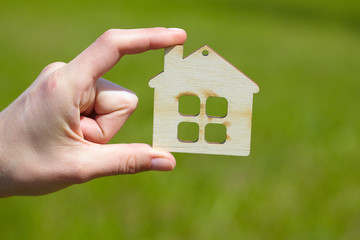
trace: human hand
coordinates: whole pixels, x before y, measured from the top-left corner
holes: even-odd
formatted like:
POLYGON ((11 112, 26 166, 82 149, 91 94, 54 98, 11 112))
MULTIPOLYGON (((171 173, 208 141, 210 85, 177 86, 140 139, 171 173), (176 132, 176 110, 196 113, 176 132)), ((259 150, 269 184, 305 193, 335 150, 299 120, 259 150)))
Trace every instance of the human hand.
POLYGON ((74 184, 85 182, 98 177, 121 174, 134 173, 149 170, 169 171, 175 167, 175 158, 169 153, 156 150, 145 144, 106 144, 118 131, 137 106, 137 98, 135 94, 124 88, 106 80, 101 77, 115 65, 124 55, 140 53, 152 49, 158 49, 173 45, 182 44, 186 39, 185 31, 177 29, 154 28, 150 29, 118 30, 108 30, 83 52, 67 64, 58 62, 48 65, 28 89, 0 114, 0 196, 4 197, 16 195, 38 195, 50 193, 74 184))

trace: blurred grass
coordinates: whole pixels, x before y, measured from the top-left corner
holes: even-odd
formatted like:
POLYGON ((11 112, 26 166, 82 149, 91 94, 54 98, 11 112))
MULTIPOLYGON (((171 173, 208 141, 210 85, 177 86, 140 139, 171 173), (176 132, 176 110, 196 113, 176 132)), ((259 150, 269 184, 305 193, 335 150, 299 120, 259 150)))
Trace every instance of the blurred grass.
MULTIPOLYGON (((278 0, 168 1, 65 1, 0 1, 0 90, 0 109, 3 109, 28 87, 45 65, 54 61, 70 61, 108 28, 130 28, 160 26, 185 28, 189 36, 184 50, 188 54, 206 43, 260 85, 260 93, 254 96, 252 151, 250 157, 229 157, 208 155, 176 154, 178 168, 172 173, 144 173, 132 176, 122 176, 99 179, 42 197, 16 197, 0 200, 0 239, 266 239, 358 239, 360 235, 360 131, 359 126, 360 80, 360 5, 358 1, 297 0, 293 1, 278 0)), ((162 71, 163 52, 159 50, 125 58, 105 77, 136 92, 140 100, 138 109, 112 142, 142 142, 151 143, 153 91, 147 84, 150 78, 162 71)))

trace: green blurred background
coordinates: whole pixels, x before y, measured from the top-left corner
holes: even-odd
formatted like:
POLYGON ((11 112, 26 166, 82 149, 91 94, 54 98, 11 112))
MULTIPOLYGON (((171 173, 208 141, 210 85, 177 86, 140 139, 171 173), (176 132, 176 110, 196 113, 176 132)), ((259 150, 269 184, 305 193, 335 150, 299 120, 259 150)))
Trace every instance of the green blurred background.
MULTIPOLYGON (((184 48, 187 55, 206 43, 260 85, 260 92, 254 96, 252 151, 250 157, 234 157, 188 154, 175 154, 178 163, 175 171, 168 173, 151 172, 128 176, 109 177, 70 187, 56 193, 39 197, 13 197, 0 200, 0 239, 360 239, 360 118, 359 110, 360 96, 360 4, 358 0, 331 1, 327 0, 267 0, 137 1, 76 1, 65 0, 61 1, 0 1, 0 110, 4 108, 26 89, 48 63, 59 61, 68 62, 109 28, 134 28, 159 26, 184 28, 189 36, 184 48)), ((152 126, 153 89, 148 87, 148 80, 163 70, 163 51, 159 50, 123 58, 105 77, 136 92, 140 100, 138 109, 112 142, 143 142, 151 144, 152 126)))

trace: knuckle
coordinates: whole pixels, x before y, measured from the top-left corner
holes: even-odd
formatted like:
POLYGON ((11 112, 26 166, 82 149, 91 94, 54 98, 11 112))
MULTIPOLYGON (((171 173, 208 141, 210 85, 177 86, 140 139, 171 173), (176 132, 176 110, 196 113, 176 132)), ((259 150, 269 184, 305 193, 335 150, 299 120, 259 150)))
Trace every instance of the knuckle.
POLYGON ((107 43, 112 44, 114 44, 116 40, 118 33, 119 30, 115 29, 110 29, 106 31, 100 36, 99 40, 104 41, 107 43))
POLYGON ((124 168, 125 173, 129 174, 133 174, 137 172, 137 157, 135 152, 133 148, 129 148, 128 156, 127 156, 125 164, 125 170, 124 168))
POLYGON ((128 158, 126 169, 126 173, 129 174, 135 174, 137 171, 136 162, 136 158, 130 158, 129 160, 128 158))
POLYGON ((152 148, 148 145, 144 144, 128 144, 128 155, 127 155, 123 165, 119 168, 119 172, 128 174, 132 174, 144 171, 150 168, 150 166, 142 166, 145 164, 141 164, 141 160, 139 154, 136 153, 141 149, 138 148, 144 148, 144 150, 148 148, 152 148))
POLYGON ((58 94, 62 94, 58 91, 61 90, 63 90, 67 87, 63 80, 64 78, 62 72, 58 71, 54 71, 50 73, 41 81, 40 87, 43 89, 41 89, 44 94, 48 94, 45 96, 49 97, 48 93, 49 94, 52 95, 57 93, 58 94))
POLYGON ((43 69, 43 71, 41 72, 45 73, 52 72, 57 69, 67 64, 63 62, 54 62, 49 64, 43 69))
POLYGON ((110 111, 118 111, 121 115, 126 114, 128 114, 134 112, 138 105, 138 98, 134 93, 125 91, 122 91, 118 93, 120 94, 115 94, 111 95, 111 97, 104 95, 103 96, 99 95, 97 99, 105 106, 102 106, 110 111), (106 103, 106 107, 105 105, 104 103, 106 103))
POLYGON ((123 99, 124 105, 125 105, 128 112, 134 112, 138 105, 138 98, 134 93, 130 93, 125 95, 124 95, 123 99))
POLYGON ((45 93, 54 92, 55 89, 58 89, 59 85, 61 85, 62 80, 64 77, 63 71, 58 71, 59 69, 60 68, 67 64, 66 63, 60 62, 55 62, 46 66, 42 71, 39 76, 37 80, 40 84, 39 86, 43 89, 40 90, 45 93))

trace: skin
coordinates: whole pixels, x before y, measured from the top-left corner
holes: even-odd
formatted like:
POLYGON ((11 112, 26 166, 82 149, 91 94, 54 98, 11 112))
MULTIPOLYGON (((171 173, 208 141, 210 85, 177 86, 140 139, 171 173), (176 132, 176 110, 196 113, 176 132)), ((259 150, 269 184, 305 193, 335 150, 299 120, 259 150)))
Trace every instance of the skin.
POLYGON ((130 144, 107 144, 122 126, 127 119, 136 108, 138 100, 134 93, 100 77, 110 70, 125 54, 135 54, 150 50, 184 43, 186 39, 186 32, 180 29, 151 28, 147 29, 122 30, 118 29, 108 30, 90 46, 69 63, 56 62, 45 67, 32 85, 4 110, 0 114, 0 197, 6 197, 18 195, 38 195, 47 194, 75 184, 83 183, 96 178, 105 176, 136 173, 149 170, 168 171, 173 169, 176 163, 174 157, 168 152, 156 150, 148 145, 136 143, 130 144))

